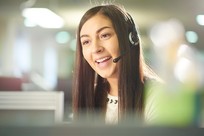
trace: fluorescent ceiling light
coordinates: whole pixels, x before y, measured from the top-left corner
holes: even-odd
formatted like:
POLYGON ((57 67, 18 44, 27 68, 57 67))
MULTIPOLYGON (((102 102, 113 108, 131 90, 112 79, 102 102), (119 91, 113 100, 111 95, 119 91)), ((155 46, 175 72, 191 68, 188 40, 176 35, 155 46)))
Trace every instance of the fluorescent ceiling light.
POLYGON ((63 19, 59 16, 50 10, 46 8, 27 8, 23 10, 22 15, 31 22, 33 22, 33 23, 38 25, 44 28, 59 28, 63 27, 64 23, 63 19))
POLYGON ((204 15, 197 15, 196 19, 198 24, 200 25, 204 25, 204 15))

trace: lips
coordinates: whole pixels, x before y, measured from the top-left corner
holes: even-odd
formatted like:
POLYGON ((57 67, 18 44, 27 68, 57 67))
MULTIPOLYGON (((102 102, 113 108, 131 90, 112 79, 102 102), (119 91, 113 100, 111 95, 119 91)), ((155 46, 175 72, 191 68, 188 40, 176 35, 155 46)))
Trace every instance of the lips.
POLYGON ((99 64, 107 61, 112 58, 110 57, 102 57, 104 58, 97 59, 95 62, 99 64))

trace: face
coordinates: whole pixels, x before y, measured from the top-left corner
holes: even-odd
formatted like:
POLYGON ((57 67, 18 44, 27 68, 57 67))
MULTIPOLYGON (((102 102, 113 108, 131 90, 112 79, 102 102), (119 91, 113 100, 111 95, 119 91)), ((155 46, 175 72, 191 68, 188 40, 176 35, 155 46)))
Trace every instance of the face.
POLYGON ((84 23, 80 32, 80 37, 82 49, 82 52, 85 59, 89 64, 101 77, 106 78, 117 78, 118 74, 118 72, 117 63, 113 63, 113 59, 119 56, 119 48, 118 39, 115 31, 113 27, 112 23, 109 18, 101 14, 96 14, 96 15, 92 17, 84 23))

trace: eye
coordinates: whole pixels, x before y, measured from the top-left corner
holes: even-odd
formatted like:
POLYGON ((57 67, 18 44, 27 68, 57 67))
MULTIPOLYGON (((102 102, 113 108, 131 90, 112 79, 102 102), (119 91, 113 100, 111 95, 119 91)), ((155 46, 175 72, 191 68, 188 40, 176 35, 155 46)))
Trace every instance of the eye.
POLYGON ((86 45, 90 44, 90 40, 85 40, 81 42, 82 45, 86 45))
POLYGON ((110 33, 104 33, 106 34, 101 34, 100 37, 102 39, 108 39, 112 36, 111 35, 110 33))

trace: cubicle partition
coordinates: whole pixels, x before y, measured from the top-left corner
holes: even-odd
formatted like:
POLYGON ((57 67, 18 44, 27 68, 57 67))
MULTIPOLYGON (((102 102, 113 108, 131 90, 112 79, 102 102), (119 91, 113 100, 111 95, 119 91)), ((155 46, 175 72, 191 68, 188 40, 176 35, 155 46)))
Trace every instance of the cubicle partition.
POLYGON ((64 93, 61 91, 46 91, 48 92, 42 91, 21 91, 17 92, 15 91, 1 91, 0 94, 0 126, 8 126, 12 125, 16 126, 16 125, 20 126, 29 125, 47 125, 58 124, 62 122, 63 121, 64 109, 64 93))

